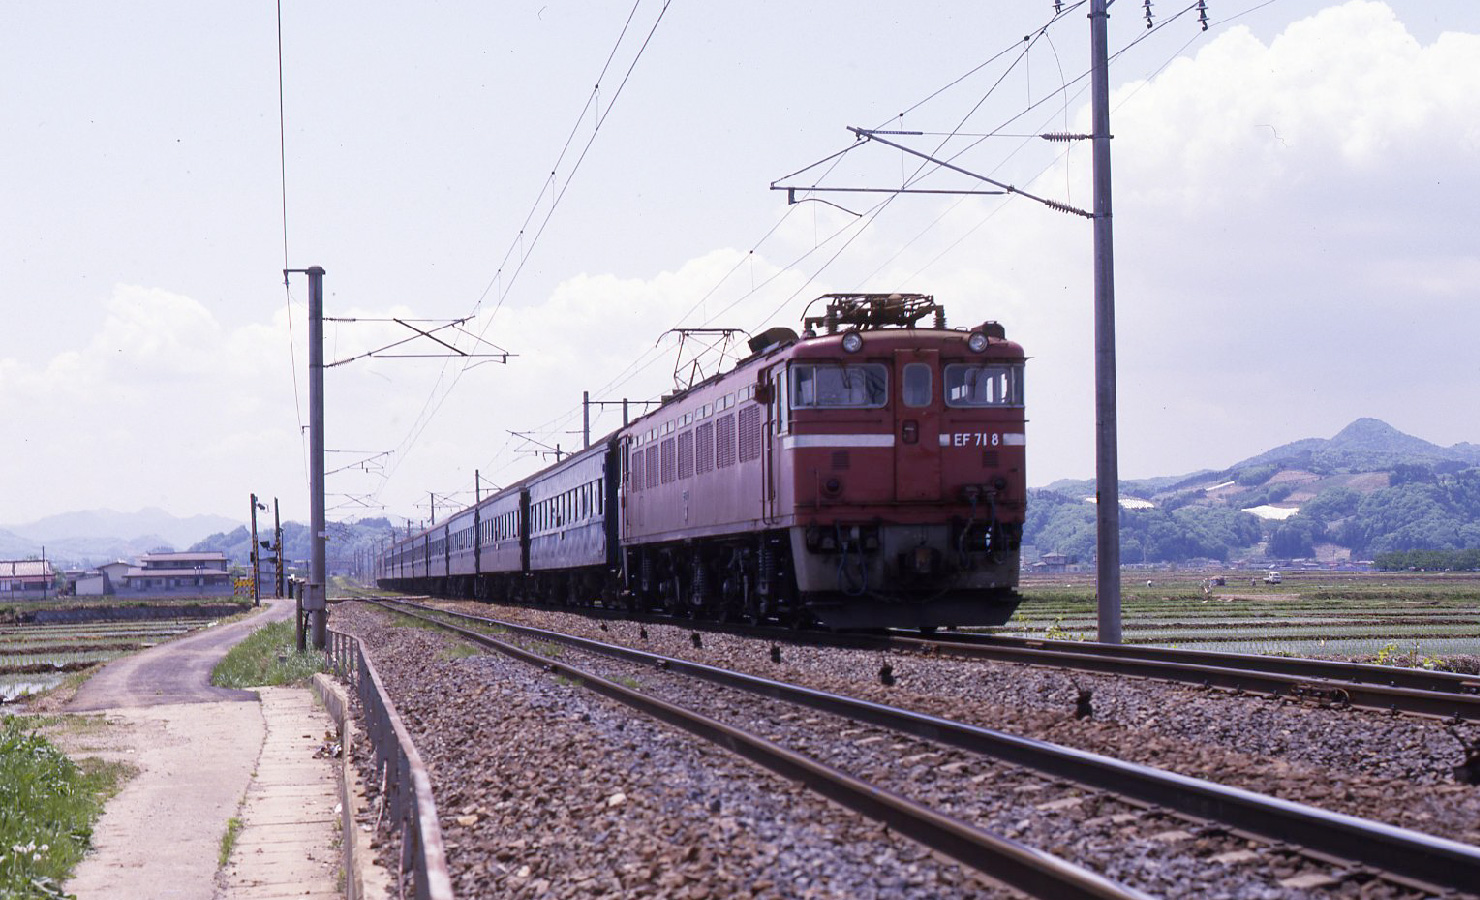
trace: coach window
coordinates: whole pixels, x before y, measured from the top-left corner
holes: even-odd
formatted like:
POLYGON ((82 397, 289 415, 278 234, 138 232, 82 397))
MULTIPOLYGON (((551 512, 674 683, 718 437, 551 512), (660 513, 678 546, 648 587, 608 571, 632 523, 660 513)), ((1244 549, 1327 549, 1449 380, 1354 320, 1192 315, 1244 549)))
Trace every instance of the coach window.
POLYGON ((945 366, 944 375, 945 401, 950 407, 1019 407, 1023 405, 1022 365, 999 365, 953 364, 945 366))
POLYGON ((906 407, 917 408, 929 406, 932 400, 933 372, 930 363, 916 362, 905 365, 902 375, 901 399, 906 407))
POLYGON ((887 368, 877 362, 845 365, 829 364, 799 364, 792 367, 792 408, 879 408, 886 405, 888 393, 887 368))

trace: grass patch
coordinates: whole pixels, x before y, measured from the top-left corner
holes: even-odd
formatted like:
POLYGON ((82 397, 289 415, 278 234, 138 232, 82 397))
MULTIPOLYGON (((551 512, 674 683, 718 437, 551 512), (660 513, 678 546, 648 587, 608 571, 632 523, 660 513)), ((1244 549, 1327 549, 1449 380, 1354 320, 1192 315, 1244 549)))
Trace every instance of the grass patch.
POLYGON ((531 652, 552 659, 559 659, 563 657, 566 647, 561 644, 546 641, 534 640, 528 644, 527 649, 531 652))
POLYGON ((236 842, 237 837, 242 829, 244 824, 241 818, 233 816, 228 819, 220 843, 218 858, 218 867, 223 867, 228 863, 236 842))
POLYGON ((478 655, 482 652, 476 647, 468 643, 459 641, 445 648, 438 654, 440 659, 447 661, 454 661, 478 655))
POLYGON ((439 631, 443 630, 437 624, 418 617, 394 610, 388 610, 391 620, 389 624, 393 627, 400 627, 424 630, 439 631))
POLYGON ((81 859, 89 844, 93 826, 107 800, 131 772, 127 765, 89 760, 86 767, 77 765, 20 718, 6 718, 0 725, 0 895, 6 898, 61 897, 61 884, 81 859))
POLYGON ((269 685, 285 685, 305 682, 317 672, 327 671, 329 661, 326 654, 316 650, 297 651, 294 623, 286 620, 268 624, 258 629, 230 650, 212 672, 211 684, 224 687, 241 688, 269 685))

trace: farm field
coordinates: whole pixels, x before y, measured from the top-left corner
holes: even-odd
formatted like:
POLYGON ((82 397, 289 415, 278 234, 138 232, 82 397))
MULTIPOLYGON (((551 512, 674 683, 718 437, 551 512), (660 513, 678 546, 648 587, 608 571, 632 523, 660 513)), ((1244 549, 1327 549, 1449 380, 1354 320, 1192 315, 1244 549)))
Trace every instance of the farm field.
POLYGON ((221 616, 203 616, 199 601, 161 601, 145 604, 130 602, 126 607, 93 601, 85 603, 63 600, 17 604, 0 610, 0 702, 7 702, 23 695, 47 690, 61 683, 68 675, 217 623, 221 616), (40 614, 49 612, 92 621, 46 622, 30 621, 40 614), (145 613, 155 618, 113 619, 119 615, 138 616, 145 613))
MULTIPOLYGON (((1480 573, 1286 573, 1280 585, 1263 584, 1262 573, 1198 572, 1126 572, 1122 582, 1122 622, 1124 643, 1171 647, 1188 647, 1246 653, 1354 658, 1398 664, 1436 666, 1456 657, 1480 657, 1480 573), (1226 576, 1226 585, 1203 587, 1210 574, 1226 576)), ((1097 628, 1093 575, 1025 576, 1021 590, 1026 600, 1008 624, 992 630, 1000 634, 1094 640, 1097 628)))

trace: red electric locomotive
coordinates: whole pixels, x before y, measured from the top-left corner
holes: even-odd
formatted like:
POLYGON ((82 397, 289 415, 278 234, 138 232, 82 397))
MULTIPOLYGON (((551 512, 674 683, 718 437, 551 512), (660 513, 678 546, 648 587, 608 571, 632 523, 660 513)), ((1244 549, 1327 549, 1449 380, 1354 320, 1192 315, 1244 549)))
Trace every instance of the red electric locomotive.
POLYGON ((732 371, 692 388, 621 432, 620 536, 625 594, 639 603, 710 616, 815 621, 834 628, 909 627, 1003 623, 1017 606, 1020 543, 1025 509, 1023 353, 994 322, 970 331, 945 328, 943 309, 924 295, 830 294, 824 315, 805 319, 805 334, 774 328, 751 341, 753 355, 732 371))
POLYGON ((422 533, 396 543, 381 561, 380 579, 388 588, 467 596, 668 611, 677 615, 862 628, 1002 624, 1016 608, 1020 544, 1025 510, 1023 352, 994 322, 972 330, 946 329, 943 309, 923 294, 829 294, 824 314, 804 319, 805 333, 774 328, 751 340, 752 355, 733 369, 668 398, 662 407, 582 451, 422 533))

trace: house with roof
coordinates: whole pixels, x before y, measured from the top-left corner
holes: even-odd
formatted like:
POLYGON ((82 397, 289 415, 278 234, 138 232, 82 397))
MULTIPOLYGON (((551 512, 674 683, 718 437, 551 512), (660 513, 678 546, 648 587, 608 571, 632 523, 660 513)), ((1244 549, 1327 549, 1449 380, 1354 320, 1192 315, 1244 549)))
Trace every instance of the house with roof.
POLYGON ((55 586, 56 574, 49 561, 42 560, 0 561, 0 603, 15 600, 39 600, 55 596, 55 586))
POLYGON ((143 554, 138 561, 138 565, 129 567, 123 575, 119 594, 125 596, 171 597, 203 597, 232 596, 233 584, 225 551, 205 551, 201 552, 160 552, 143 554))

